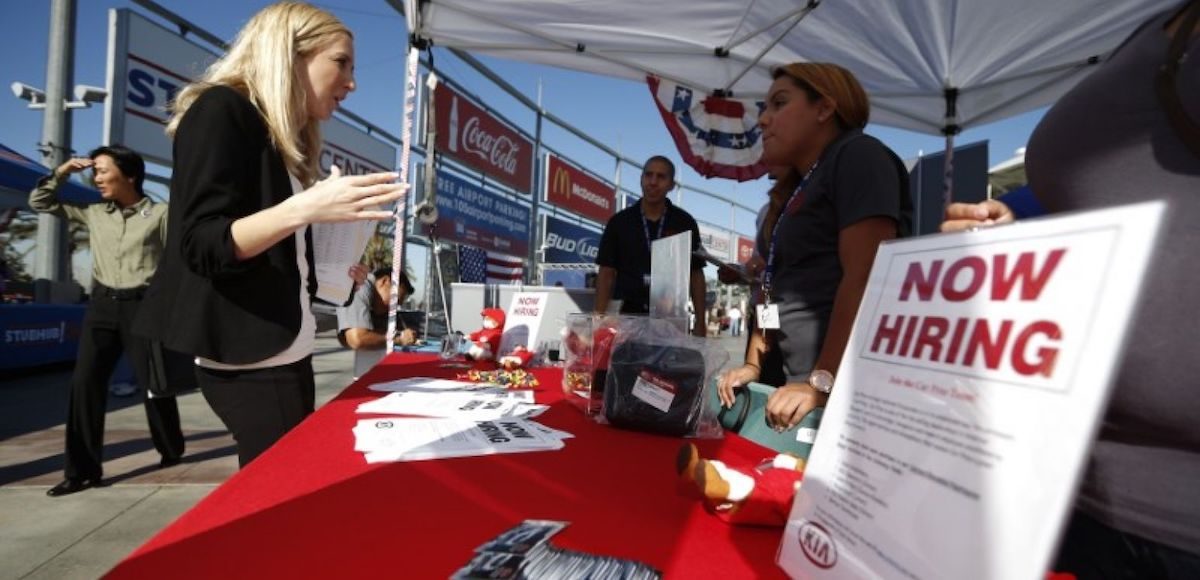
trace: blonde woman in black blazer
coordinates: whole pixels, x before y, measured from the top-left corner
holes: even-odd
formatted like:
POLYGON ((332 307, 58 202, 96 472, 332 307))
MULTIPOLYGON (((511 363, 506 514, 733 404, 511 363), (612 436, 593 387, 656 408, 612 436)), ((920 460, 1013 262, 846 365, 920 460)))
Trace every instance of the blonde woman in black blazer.
POLYGON ((303 3, 277 3, 262 10, 246 24, 228 53, 209 68, 203 79, 180 91, 167 132, 174 136, 174 167, 168 236, 164 259, 146 295, 136 329, 170 348, 196 356, 198 382, 207 401, 236 438, 241 466, 245 466, 314 410, 314 388, 311 359, 315 328, 310 306, 316 287, 309 223, 390 219, 391 213, 374 209, 391 205, 404 191, 393 173, 341 177, 335 166, 332 176, 319 182, 316 160, 320 145, 319 121, 327 119, 354 88, 352 33, 330 13, 303 3))

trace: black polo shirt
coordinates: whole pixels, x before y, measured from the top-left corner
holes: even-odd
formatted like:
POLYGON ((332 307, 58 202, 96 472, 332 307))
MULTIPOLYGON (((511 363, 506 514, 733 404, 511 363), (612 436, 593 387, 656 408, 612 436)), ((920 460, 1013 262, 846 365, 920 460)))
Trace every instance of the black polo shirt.
MULTIPOLYGON (((640 202, 615 214, 608 222, 602 236, 596 262, 599 266, 615 268, 617 274, 612 297, 623 301, 621 311, 625 313, 649 313, 649 286, 644 282, 651 271, 650 242, 658 238, 659 220, 646 220, 644 228, 640 202), (649 242, 646 234, 649 229, 649 242)), ((687 211, 673 205, 668 198, 662 226, 662 237, 667 237, 687 231, 692 231, 692 250, 700 249, 700 236, 697 222, 687 211)), ((691 270, 703 269, 705 263, 702 259, 693 257, 691 270)), ((680 280, 681 284, 689 284, 691 280, 680 280)))
POLYGON ((790 382, 805 381, 821 349, 843 271, 839 253, 840 231, 867 218, 884 217, 896 221, 899 237, 908 236, 911 230, 912 209, 907 172, 898 156, 878 140, 855 129, 844 133, 827 147, 802 194, 804 200, 791 212, 779 217, 771 300, 779 306, 781 327, 778 338, 790 382))

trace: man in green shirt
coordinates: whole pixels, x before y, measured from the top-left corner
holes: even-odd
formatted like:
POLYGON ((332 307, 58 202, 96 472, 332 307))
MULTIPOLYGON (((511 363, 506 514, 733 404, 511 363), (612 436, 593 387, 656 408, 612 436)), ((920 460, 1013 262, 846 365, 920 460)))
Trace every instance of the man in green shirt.
POLYGON ((46 493, 53 497, 70 494, 98 485, 102 476, 101 466, 108 383, 122 352, 127 352, 142 394, 153 441, 162 458, 160 465, 166 467, 179 463, 184 450, 178 407, 174 397, 150 397, 147 392, 151 380, 149 342, 131 333, 132 323, 146 287, 154 273, 165 244, 167 229, 167 205, 153 202, 143 191, 145 167, 142 157, 127 148, 115 145, 94 149, 87 158, 70 159, 41 181, 30 195, 29 204, 35 211, 54 214, 87 226, 93 260, 93 288, 80 339, 80 345, 72 381, 66 429, 65 479, 46 493), (105 202, 85 206, 64 203, 57 198, 57 189, 71 174, 92 168, 95 184, 105 202))

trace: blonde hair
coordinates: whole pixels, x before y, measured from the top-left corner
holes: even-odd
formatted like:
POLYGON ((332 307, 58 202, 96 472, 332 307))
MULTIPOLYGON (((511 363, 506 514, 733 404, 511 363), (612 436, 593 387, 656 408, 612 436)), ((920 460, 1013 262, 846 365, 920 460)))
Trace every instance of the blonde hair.
POLYGON ((226 54, 211 65, 200 79, 181 90, 170 107, 172 115, 166 129, 167 134, 173 137, 184 115, 200 95, 213 86, 222 85, 230 87, 246 96, 263 117, 273 144, 280 153, 288 170, 305 186, 312 184, 318 175, 318 156, 321 140, 318 120, 310 117, 307 112, 306 92, 295 73, 298 60, 324 47, 342 33, 353 39, 350 29, 329 12, 305 3, 295 2, 280 2, 266 7, 253 16, 241 30, 226 54))

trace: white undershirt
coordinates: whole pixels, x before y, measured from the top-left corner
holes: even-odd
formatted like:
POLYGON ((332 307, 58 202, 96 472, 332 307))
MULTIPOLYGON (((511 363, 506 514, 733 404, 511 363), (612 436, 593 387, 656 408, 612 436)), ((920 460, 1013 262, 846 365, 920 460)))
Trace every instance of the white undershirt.
MULTIPOLYGON (((294 363, 312 354, 315 344, 316 323, 311 310, 311 302, 307 289, 309 266, 306 256, 307 248, 305 234, 309 226, 306 225, 295 232, 297 264, 300 276, 299 293, 298 297, 301 309, 301 324, 298 334, 290 346, 281 352, 269 358, 257 362, 245 364, 227 364, 196 356, 196 365, 206 368, 220 370, 248 370, 279 367, 294 363)), ((295 176, 289 174, 293 195, 304 190, 295 176)))

